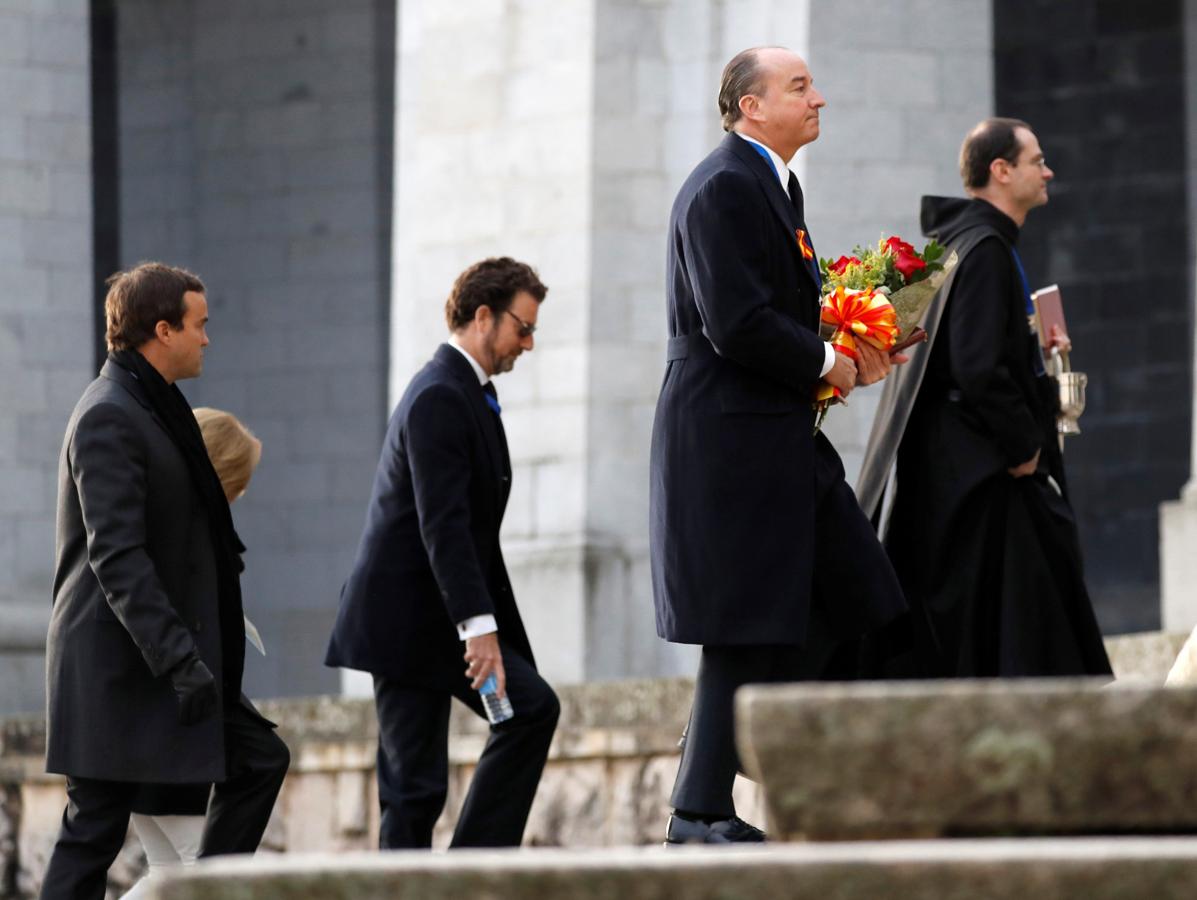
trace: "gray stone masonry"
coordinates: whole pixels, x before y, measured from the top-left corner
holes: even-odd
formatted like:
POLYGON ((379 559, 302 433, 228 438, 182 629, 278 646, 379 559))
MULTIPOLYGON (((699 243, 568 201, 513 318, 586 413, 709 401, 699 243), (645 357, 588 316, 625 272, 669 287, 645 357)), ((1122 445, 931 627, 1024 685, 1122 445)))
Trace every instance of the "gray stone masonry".
MULTIPOLYGON (((832 3, 813 1, 811 7, 809 59, 814 80, 827 99, 819 140, 799 152, 796 166, 803 181, 808 221, 817 255, 831 259, 850 252, 854 245, 875 243, 882 234, 898 234, 921 249, 924 240, 918 225, 919 200, 922 194, 962 195, 957 163, 959 146, 969 128, 993 112, 992 0, 901 0, 879 3, 868 0, 838 0, 832 3)), ((882 387, 877 386, 853 392, 848 406, 832 410, 824 428, 844 460, 848 481, 855 482, 882 387)))
MULTIPOLYGON (((558 688, 563 711, 524 840, 528 846, 605 847, 659 842, 678 759, 677 740, 688 717, 693 685, 689 679, 655 679, 589 683, 558 688)), ((377 731, 372 701, 323 697, 262 703, 261 710, 277 724, 292 753, 292 764, 263 843, 263 850, 290 854, 363 850, 377 846, 378 810, 374 770, 377 731)), ((34 897, 60 823, 65 798, 61 778, 44 775, 44 719, 33 716, 0 719, 0 872, 13 872, 18 900, 34 897)), ((481 720, 455 703, 450 726, 450 788, 446 809, 435 829, 434 847, 446 847, 488 729, 481 720)), ((1161 684, 1173 658, 1163 648, 1177 644, 1170 636, 1159 636, 1154 647, 1148 636, 1110 639, 1107 644, 1117 675, 1161 684)), ((137 838, 131 832, 109 879, 115 890, 123 890, 145 869, 137 838)), ((745 779, 736 780, 735 802, 740 816, 757 824, 766 821, 760 788, 745 779)))
POLYGON ((1130 839, 950 841, 664 849, 493 851, 458 851, 443 855, 414 852, 306 857, 298 859, 244 859, 204 863, 191 872, 158 885, 150 896, 157 900, 453 900, 480 896, 492 900, 673 900, 713 900, 823 897, 838 900, 1024 900, 1029 897, 1061 900, 1180 900, 1191 897, 1197 874, 1197 838, 1134 838, 1130 839))
POLYGON ((124 265, 152 257, 193 269, 207 282, 211 320, 204 376, 179 385, 194 406, 211 405, 236 413, 264 442, 263 458, 246 495, 233 506, 234 520, 249 550, 242 582, 246 608, 264 638, 268 655, 247 654, 247 690, 257 696, 320 693, 337 685, 336 673, 320 665, 339 594, 356 546, 385 422, 385 338, 393 27, 393 4, 379 0, 267 3, 228 0, 122 0, 118 3, 122 250, 124 265))
MULTIPOLYGON (((586 847, 651 844, 661 840, 678 753, 677 742, 688 715, 692 682, 662 679, 569 686, 561 689, 562 715, 525 835, 525 845, 586 847)), ((278 723, 280 733, 291 749, 292 764, 263 843, 264 850, 289 854, 373 849, 378 842, 378 804, 374 773, 377 733, 372 701, 315 698, 261 704, 263 713, 278 723)), ((35 896, 60 823, 65 798, 60 777, 43 775, 44 723, 39 717, 0 719, 0 872, 14 872, 19 900, 35 896)), ((446 847, 476 762, 489 733, 484 722, 455 703, 451 727, 449 797, 433 838, 435 848, 446 847)), ((131 832, 109 879, 115 890, 123 890, 144 871, 144 860, 137 837, 131 832)), ((759 787, 739 778, 734 791, 738 810, 748 820, 763 821, 759 787)))
POLYGON ((918 682, 748 687, 737 695, 737 742, 747 771, 764 786, 773 832, 786 839, 857 840, 963 836, 1170 833, 1197 831, 1197 689, 1191 687, 1123 686, 1091 678, 1035 681, 918 682))
POLYGON ((1160 508, 1160 574, 1162 627, 1175 630, 1189 629, 1197 625, 1197 553, 1192 552, 1197 545, 1197 393, 1191 389, 1197 382, 1197 353, 1192 352, 1197 345, 1197 190, 1197 107, 1192 100, 1197 97, 1197 2, 1190 0, 1184 4, 1184 95, 1188 101, 1185 112, 1187 209, 1189 226, 1188 251, 1189 362, 1193 369, 1190 373, 1190 458, 1187 482, 1178 499, 1163 503, 1160 508))
POLYGON ((4 274, 0 298, 0 711, 37 710, 43 705, 44 643, 50 607, 53 558, 55 482, 64 426, 76 399, 92 375, 92 268, 88 3, 84 0, 49 2, 0 3, 0 269, 4 274))
MULTIPOLYGON (((665 366, 665 233, 672 200, 685 176, 722 138, 715 100, 722 66, 746 46, 781 43, 807 55, 829 102, 823 137, 793 163, 806 183, 810 224, 823 253, 876 239, 882 229, 911 235, 919 194, 948 184, 961 133, 990 110, 989 0, 900 0, 891 4, 708 0, 600 0, 571 4, 528 0, 503 6, 412 1, 401 4, 399 30, 399 100, 396 111, 396 213, 391 344, 391 400, 444 334, 439 304, 457 271, 483 254, 510 253, 536 263, 550 288, 534 352, 498 381, 515 471, 503 535, 507 562, 542 670, 560 680, 694 672, 695 649, 664 643, 655 638, 648 559, 648 466, 653 410, 665 366), (467 62, 455 79, 440 78, 440 62, 449 51, 467 62)), ((866 393, 860 403, 836 412, 832 429, 854 479, 875 398, 866 393)))

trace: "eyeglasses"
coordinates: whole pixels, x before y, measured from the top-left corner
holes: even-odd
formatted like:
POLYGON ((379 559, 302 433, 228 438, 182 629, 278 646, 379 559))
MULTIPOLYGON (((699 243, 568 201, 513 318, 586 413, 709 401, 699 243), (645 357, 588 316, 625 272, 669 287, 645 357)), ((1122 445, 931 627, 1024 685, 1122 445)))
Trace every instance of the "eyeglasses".
POLYGON ((532 336, 536 330, 536 325, 527 322, 508 309, 504 311, 519 323, 518 335, 521 339, 532 336))

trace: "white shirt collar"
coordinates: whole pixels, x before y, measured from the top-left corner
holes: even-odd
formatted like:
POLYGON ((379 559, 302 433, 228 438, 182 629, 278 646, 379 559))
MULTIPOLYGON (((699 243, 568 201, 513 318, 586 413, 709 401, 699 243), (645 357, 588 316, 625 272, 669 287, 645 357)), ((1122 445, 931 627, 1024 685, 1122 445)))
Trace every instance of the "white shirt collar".
POLYGON ((459 342, 456 335, 451 334, 447 342, 451 346, 463 355, 470 364, 476 375, 481 386, 490 382, 490 378, 480 364, 459 342))
POLYGON ((765 150, 773 164, 776 173, 784 189, 788 190, 790 170, 784 160, 773 150, 759 141, 744 135, 738 132, 735 132, 740 138, 765 150))

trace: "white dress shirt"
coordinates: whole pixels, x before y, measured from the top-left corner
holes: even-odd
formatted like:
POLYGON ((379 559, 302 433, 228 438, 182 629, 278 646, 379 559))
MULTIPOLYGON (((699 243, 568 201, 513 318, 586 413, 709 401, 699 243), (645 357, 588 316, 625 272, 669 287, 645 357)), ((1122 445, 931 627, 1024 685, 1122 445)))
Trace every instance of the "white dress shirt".
MULTIPOLYGON (((457 624, 457 629, 460 640, 464 641, 470 638, 497 632, 497 623, 494 616, 490 614, 483 614, 471 617, 457 624)), ((470 364, 481 385, 488 384, 490 378, 477 360, 466 350, 461 345, 454 334, 448 338, 448 344, 461 353, 470 364)))
MULTIPOLYGON (((784 191, 788 197, 788 186, 790 171, 785 161, 772 149, 760 142, 736 132, 740 138, 754 145, 762 148, 768 155, 784 191)), ((829 342, 825 342, 825 361, 819 376, 824 377, 835 364, 835 351, 829 342)))

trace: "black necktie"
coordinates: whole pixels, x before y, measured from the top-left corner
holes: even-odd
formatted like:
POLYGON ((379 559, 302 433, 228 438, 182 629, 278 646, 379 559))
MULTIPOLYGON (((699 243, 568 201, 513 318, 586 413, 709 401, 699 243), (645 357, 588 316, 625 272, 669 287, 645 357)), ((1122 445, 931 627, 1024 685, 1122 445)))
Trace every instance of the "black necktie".
POLYGON ((797 213, 798 220, 803 223, 805 229, 804 210, 804 202, 803 195, 796 176, 791 172, 789 175, 787 191, 791 202, 797 213))

